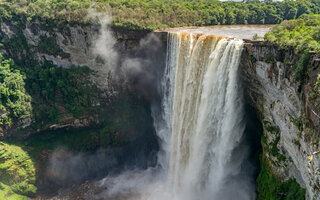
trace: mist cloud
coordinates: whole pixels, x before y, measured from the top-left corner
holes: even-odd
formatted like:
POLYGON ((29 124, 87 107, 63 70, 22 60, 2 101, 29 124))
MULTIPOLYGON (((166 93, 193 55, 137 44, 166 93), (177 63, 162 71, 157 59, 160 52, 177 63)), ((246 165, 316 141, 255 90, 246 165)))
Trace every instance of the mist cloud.
POLYGON ((99 13, 93 10, 94 9, 89 9, 88 13, 88 17, 92 20, 101 25, 98 35, 96 39, 94 39, 92 47, 92 53, 97 56, 97 59, 101 59, 104 63, 104 67, 100 70, 107 72, 108 71, 114 72, 116 70, 118 62, 118 58, 119 56, 117 50, 115 49, 116 41, 114 37, 110 27, 111 21, 112 21, 110 16, 106 14, 99 13))
POLYGON ((115 156, 114 150, 109 149, 99 150, 93 154, 85 153, 75 153, 64 148, 59 148, 54 150, 49 159, 46 172, 46 181, 62 186, 82 182, 90 177, 98 177, 105 172, 106 175, 108 169, 117 167, 118 162, 115 156))
POLYGON ((117 80, 125 80, 132 88, 132 84, 134 84, 134 88, 139 90, 144 94, 151 94, 156 87, 155 84, 155 80, 163 68, 164 62, 164 51, 161 52, 163 44, 157 36, 153 33, 148 34, 145 38, 141 39, 140 43, 131 51, 135 54, 130 56, 127 52, 123 53, 120 53, 117 41, 111 28, 111 17, 107 15, 103 15, 90 10, 89 12, 89 16, 96 21, 98 21, 101 25, 99 33, 93 43, 92 48, 92 52, 98 60, 102 60, 104 62, 102 72, 111 72, 113 77, 117 80))

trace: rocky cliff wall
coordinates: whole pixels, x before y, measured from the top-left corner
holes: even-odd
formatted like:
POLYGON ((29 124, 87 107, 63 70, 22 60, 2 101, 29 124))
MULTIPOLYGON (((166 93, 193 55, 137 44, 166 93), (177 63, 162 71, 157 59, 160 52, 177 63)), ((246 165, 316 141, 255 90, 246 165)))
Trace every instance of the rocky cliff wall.
POLYGON ((294 55, 293 51, 287 50, 282 50, 274 46, 259 42, 247 41, 241 61, 242 73, 245 89, 246 97, 249 103, 255 108, 263 126, 263 134, 262 138, 263 154, 273 172, 283 181, 294 177, 300 185, 307 190, 307 199, 320 199, 320 168, 319 139, 320 135, 319 130, 319 118, 320 112, 317 102, 319 102, 319 98, 310 99, 310 94, 316 83, 320 70, 317 66, 316 55, 310 55, 310 63, 309 70, 305 72, 309 81, 302 82, 297 80, 295 68, 299 59, 299 55, 294 55))
MULTIPOLYGON (((9 39, 16 35, 21 30, 29 45, 35 51, 35 57, 39 60, 47 59, 48 60, 59 66, 67 68, 72 65, 87 66, 91 69, 99 73, 93 78, 99 86, 106 88, 105 80, 104 80, 108 73, 108 68, 106 65, 96 52, 95 44, 103 41, 99 39, 103 28, 110 32, 110 39, 115 41, 108 45, 109 50, 116 51, 120 57, 131 56, 141 56, 136 53, 142 39, 146 37, 149 33, 144 31, 128 31, 120 29, 113 29, 109 27, 102 27, 97 25, 71 25, 65 24, 58 27, 49 27, 36 20, 34 21, 27 21, 23 23, 18 23, 14 21, 2 21, 0 25, 0 36, 5 39, 9 39), (56 45, 54 48, 60 49, 64 54, 51 51, 45 51, 40 48, 40 44, 43 38, 53 39, 52 44, 48 45, 56 45)), ((8 48, 1 51, 3 51, 8 54, 12 53, 8 48)), ((113 59, 112 57, 107 59, 113 59)), ((115 63, 119 65, 121 63, 115 63)))
MULTIPOLYGON (((100 89, 94 92, 85 112, 78 115, 70 112, 68 102, 63 102, 61 91, 56 88, 52 88, 55 98, 49 99, 59 112, 59 121, 44 124, 40 123, 40 128, 34 128, 33 124, 37 123, 34 116, 13 122, 12 127, 0 126, 0 141, 11 141, 11 136, 19 136, 18 140, 12 139, 27 152, 34 156, 33 165, 37 166, 37 186, 40 192, 44 187, 52 192, 57 184, 60 188, 66 184, 78 184, 85 180, 105 176, 108 171, 119 170, 128 166, 142 167, 153 166, 158 146, 151 115, 151 104, 156 97, 157 92, 155 87, 157 79, 165 61, 166 34, 157 36, 144 32, 130 32, 119 29, 106 29, 112 37, 112 46, 105 45, 102 54, 107 57, 102 58, 94 52, 98 49, 94 45, 99 40, 99 44, 104 45, 103 40, 100 41, 102 27, 94 25, 79 25, 51 26, 43 24, 36 20, 31 22, 18 20, 14 21, 0 21, 0 52, 9 57, 13 58, 20 70, 27 74, 25 79, 34 81, 37 79, 28 79, 28 73, 33 70, 45 60, 52 61, 51 68, 71 69, 70 65, 89 67, 93 72, 86 79, 67 86, 77 89, 84 85, 89 85, 93 82, 100 89), (56 152, 61 146, 68 149, 56 158, 62 164, 57 167, 54 160, 52 165, 53 171, 67 169, 70 176, 66 176, 59 172, 64 178, 47 175, 47 171, 51 167, 50 163, 56 152), (115 60, 115 68, 120 69, 126 69, 127 71, 114 70, 114 74, 109 73, 109 66, 105 64, 111 59, 115 60), (107 166, 111 161, 116 160, 115 165, 107 166), (107 149, 105 153, 101 153, 100 149, 107 149), (68 159, 60 159, 70 154, 68 159), (29 71, 22 70, 30 66, 29 71), (136 70, 132 65, 139 66, 136 70), (88 152, 84 155, 80 152, 88 152), (79 172, 79 166, 83 166, 79 172), (114 53, 109 56, 108 52, 114 53), (74 162, 73 158, 79 161, 74 162), (150 78, 144 82, 145 78, 150 78), (79 156, 84 158, 79 160, 79 156), (82 176, 82 180, 77 178, 82 176), (34 140, 35 146, 32 146, 34 140)), ((40 109, 48 111, 41 106, 49 101, 37 93, 32 98, 33 110, 40 109)), ((39 66, 36 70, 41 72, 49 68, 39 66)), ((57 83, 57 76, 50 80, 57 83)), ((33 93, 32 88, 27 92, 33 93)), ((50 82, 45 79, 44 84, 50 82)), ((0 115, 7 114, 0 111, 0 115)), ((4 180, 0 178, 0 184, 4 180)), ((78 95, 77 100, 82 98, 78 95)))
MULTIPOLYGON (((71 65, 80 66, 88 66, 93 72, 88 81, 92 81, 100 90, 101 96, 91 103, 93 107, 103 110, 102 102, 109 102, 116 98, 120 90, 125 89, 125 90, 136 91, 145 99, 151 103, 153 96, 157 95, 155 82, 159 78, 165 62, 166 42, 166 34, 160 33, 156 33, 157 35, 142 31, 129 31, 94 25, 71 25, 67 24, 59 26, 44 24, 37 20, 31 21, 24 21, 22 17, 21 21, 1 21, 0 26, 0 37, 4 44, 4 48, 0 48, 0 52, 11 57, 16 57, 22 61, 26 60, 25 58, 31 57, 40 62, 45 60, 52 61, 55 66, 66 68, 70 68, 71 65), (113 73, 110 73, 110 66, 112 64, 112 68, 113 73), (105 34, 110 38, 103 38, 105 34), (109 39, 113 42, 108 43, 109 39)), ((58 123, 50 124, 39 130, 72 127, 87 127, 94 123, 100 123, 99 115, 90 115, 81 117, 62 117, 58 123)), ((21 128, 27 128, 34 122, 32 118, 27 118, 14 123, 11 128, 4 128, 4 136, 14 133, 21 128)), ((62 111, 66 109, 61 106, 62 111)), ((32 131, 26 135, 32 134, 32 131)))

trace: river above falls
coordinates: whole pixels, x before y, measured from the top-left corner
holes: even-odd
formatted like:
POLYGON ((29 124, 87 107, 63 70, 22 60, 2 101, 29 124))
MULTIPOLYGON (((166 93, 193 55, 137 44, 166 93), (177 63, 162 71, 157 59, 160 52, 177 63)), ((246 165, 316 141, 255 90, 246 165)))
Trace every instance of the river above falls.
POLYGON ((197 26, 187 27, 170 28, 166 29, 157 31, 158 32, 170 32, 189 33, 197 34, 214 35, 227 37, 234 38, 247 39, 251 39, 256 35, 259 37, 264 37, 264 35, 275 25, 214 25, 216 26, 211 26, 195 27, 197 26))

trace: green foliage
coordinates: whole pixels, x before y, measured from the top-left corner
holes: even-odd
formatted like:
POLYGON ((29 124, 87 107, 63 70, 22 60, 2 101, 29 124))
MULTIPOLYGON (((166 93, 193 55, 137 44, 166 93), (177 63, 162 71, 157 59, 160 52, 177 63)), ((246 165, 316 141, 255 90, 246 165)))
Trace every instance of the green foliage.
POLYGON ((24 35, 21 30, 18 30, 16 34, 9 39, 5 45, 5 47, 9 47, 10 50, 12 54, 17 54, 14 56, 17 56, 19 52, 23 51, 24 50, 28 50, 28 43, 24 35))
POLYGON ((266 62, 269 63, 273 63, 274 65, 275 61, 275 58, 273 54, 271 53, 267 53, 265 57, 266 62))
POLYGON ((258 195, 257 199, 260 200, 304 200, 305 198, 305 189, 301 188, 299 184, 294 179, 290 179, 286 181, 281 181, 272 171, 269 166, 269 165, 265 159, 267 159, 261 157, 260 160, 261 165, 261 169, 257 179, 257 189, 258 195))
MULTIPOLYGON (((285 49, 291 47, 295 48, 298 52, 303 53, 304 57, 308 56, 303 52, 309 52, 310 50, 320 52, 320 15, 310 14, 312 15, 302 15, 299 19, 295 20, 284 21, 280 24, 275 26, 270 32, 265 35, 266 40, 276 43, 281 47, 285 49)), ((302 59, 301 62, 305 62, 302 59)))
POLYGON ((282 166, 272 160, 270 156, 266 157, 268 155, 270 155, 277 158, 278 161, 286 161, 286 157, 281 153, 277 146, 280 140, 280 131, 278 127, 273 127, 269 121, 263 121, 264 127, 266 133, 264 133, 261 140, 263 149, 263 156, 260 157, 260 165, 261 169, 257 179, 257 189, 258 195, 257 199, 260 200, 305 200, 305 189, 301 188, 298 183, 294 179, 290 179, 286 181, 280 180, 273 172, 271 168, 270 169, 271 164, 276 167, 282 166), (275 138, 269 143, 267 143, 267 135, 272 134, 275 138))
POLYGON ((40 52, 42 53, 46 53, 51 55, 60 56, 63 58, 69 58, 70 56, 70 54, 66 53, 60 48, 56 42, 56 40, 52 37, 47 37, 42 35, 39 39, 40 39, 39 42, 38 47, 40 52))
POLYGON ((313 90, 318 94, 320 94, 320 74, 318 74, 317 80, 314 86, 313 90))
MULTIPOLYGON (((7 52, 7 57, 11 57, 17 65, 10 59, 5 60, 0 57, 0 62, 6 62, 6 65, 0 63, 0 73, 10 66, 11 73, 5 73, 9 76, 5 80, 0 78, 0 123, 10 125, 17 120, 32 116, 32 129, 46 128, 48 124, 57 123, 62 117, 69 118, 80 118, 87 114, 91 114, 94 109, 91 102, 99 99, 100 93, 98 89, 90 80, 90 75, 92 71, 87 67, 81 67, 71 66, 68 68, 61 68, 48 61, 44 57, 44 62, 39 63, 35 58, 34 51, 38 49, 28 44, 27 40, 22 31, 26 27, 23 23, 23 16, 19 17, 15 16, 15 20, 20 20, 14 28, 16 34, 8 38, 4 37, 1 41, 7 52), (16 84, 18 88, 15 90, 6 88, 8 84, 16 84)), ((39 52, 67 58, 71 56, 61 50, 54 37, 40 36, 38 46, 39 52)))
POLYGON ((295 73, 294 76, 296 80, 304 84, 308 78, 308 68, 310 65, 311 59, 310 50, 320 54, 320 15, 312 15, 302 15, 299 19, 295 20, 284 21, 280 25, 276 25, 272 30, 265 35, 265 39, 270 42, 274 42, 282 48, 286 49, 291 48, 295 49, 296 53, 295 59, 293 61, 294 65, 293 68, 295 73))
MULTIPOLYGON (((33 161, 27 153, 21 148, 17 146, 13 145, 9 145, 0 141, 0 197, 6 193, 11 192, 22 195, 30 196, 34 196, 36 192, 35 181, 36 180, 35 173, 35 169, 33 161)), ((17 200, 21 197, 17 196, 17 200)), ((22 196, 21 199, 25 199, 22 196)))
POLYGON ((307 50, 302 53, 298 55, 297 54, 298 60, 294 66, 295 74, 294 76, 296 80, 301 81, 302 83, 306 80, 307 76, 308 68, 310 64, 311 57, 308 50, 307 52, 307 50))
POLYGON ((280 140, 280 136, 278 135, 277 135, 275 140, 269 144, 271 147, 270 149, 269 147, 269 152, 270 154, 278 159, 278 161, 286 161, 286 157, 282 154, 281 155, 280 151, 277 146, 280 140))
POLYGON ((152 133, 149 133, 153 129, 152 124, 151 112, 147 103, 129 93, 123 93, 121 92, 109 105, 107 109, 102 111, 101 116, 102 116, 99 120, 103 124, 81 129, 67 129, 69 130, 62 129, 42 132, 31 136, 23 141, 18 141, 12 137, 7 143, 23 146, 25 149, 32 150, 30 153, 33 157, 39 156, 43 150, 54 150, 55 148, 63 146, 73 151, 94 151, 100 148, 106 148, 112 146, 122 145, 134 140, 133 135, 135 138, 147 130, 149 134, 144 134, 150 136, 147 140, 152 141, 152 133), (137 134, 131 134, 134 130, 137 134), (148 123, 152 126, 147 127, 148 123))
POLYGON ((0 60, 0 109, 2 113, 0 119, 1 124, 11 125, 12 121, 18 119, 22 119, 27 117, 31 117, 35 120, 34 128, 40 128, 50 123, 55 123, 59 121, 61 112, 67 111, 72 114, 74 118, 79 118, 83 115, 92 111, 91 107, 93 98, 99 98, 99 89, 90 82, 89 77, 91 70, 87 67, 78 67, 72 66, 68 69, 59 67, 48 61, 41 63, 30 61, 30 66, 22 68, 15 65, 11 59, 4 59, 1 55, 0 60), (58 110, 59 106, 61 111, 58 110))
POLYGON ((99 89, 90 82, 89 77, 91 70, 87 67, 81 67, 71 66, 69 69, 56 66, 51 61, 46 61, 43 63, 37 64, 24 69, 27 77, 26 81, 28 90, 30 91, 30 95, 34 96, 33 103, 33 116, 38 125, 42 126, 51 123, 59 122, 60 116, 60 112, 58 108, 59 106, 62 113, 64 109, 65 109, 72 114, 74 118, 79 118, 86 113, 91 112, 90 108, 92 104, 93 99, 99 97, 99 89))
POLYGON ((257 60, 253 55, 249 55, 249 59, 253 64, 257 62, 257 60))
POLYGON ((2 18, 9 19, 15 15, 25 15, 29 21, 38 17, 47 24, 53 21, 57 23, 90 23, 92 22, 88 14, 88 7, 103 12, 108 12, 113 18, 113 25, 119 27, 134 30, 151 30, 169 27, 197 25, 197 26, 206 25, 229 24, 276 24, 285 19, 294 19, 303 14, 314 13, 319 13, 319 5, 318 0, 298 0, 296 1, 288 0, 281 2, 267 2, 254 1, 234 2, 230 1, 226 2, 222 2, 217 0, 124 0, 76 0, 66 1, 44 0, 35 0, 13 1, 5 0, 0 2, 0 15, 2 18))
POLYGON ((310 98, 311 100, 315 100, 317 98, 317 94, 315 92, 311 92, 313 93, 310 93, 310 98))
MULTIPOLYGON (((262 139, 263 148, 266 153, 268 153, 274 157, 278 159, 277 160, 281 162, 286 161, 286 159, 285 155, 282 154, 278 148, 278 144, 280 140, 280 130, 278 127, 272 126, 270 122, 266 121, 264 121, 264 127, 266 131, 263 136, 262 139), (275 138, 274 140, 269 143, 267 141, 267 135, 269 134, 273 134, 275 138)), ((277 163, 272 160, 273 164, 278 165, 281 163, 277 163)))
POLYGON ((0 125, 5 125, 10 126, 12 119, 22 119, 28 117, 30 117, 32 109, 31 108, 31 97, 27 93, 25 87, 25 78, 16 67, 12 59, 5 59, 0 53, 0 114, 1 112, 0 119, 0 125))
POLYGON ((300 150, 301 145, 299 140, 298 139, 294 139, 293 142, 295 145, 299 147, 300 150))
POLYGON ((290 120, 297 128, 298 126, 299 131, 301 131, 302 133, 303 129, 303 123, 301 119, 299 118, 295 118, 290 115, 290 120))
POLYGON ((0 199, 11 200, 27 200, 28 198, 29 197, 25 196, 14 193, 10 187, 11 186, 8 186, 0 182, 0 199))
POLYGON ((23 142, 13 140, 9 142, 21 146, 27 147, 27 149, 33 149, 30 153, 33 157, 39 156, 43 150, 54 150, 55 148, 63 146, 73 151, 85 151, 85 152, 98 150, 96 148, 105 148, 115 144, 116 140, 118 144, 122 142, 117 141, 114 133, 117 131, 106 126, 104 127, 97 127, 82 129, 72 129, 68 130, 62 129, 43 132, 32 136, 23 142))

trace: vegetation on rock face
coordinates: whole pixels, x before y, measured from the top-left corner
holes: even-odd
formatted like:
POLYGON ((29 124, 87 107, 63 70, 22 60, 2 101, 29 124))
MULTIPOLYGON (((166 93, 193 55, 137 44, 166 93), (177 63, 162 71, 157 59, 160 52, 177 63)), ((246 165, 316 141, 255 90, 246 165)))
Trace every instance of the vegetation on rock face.
POLYGON ((44 125, 48 123, 55 123, 59 121, 61 112, 65 109, 76 118, 79 118, 85 114, 92 111, 91 106, 94 99, 99 97, 98 89, 89 81, 90 69, 86 67, 78 67, 72 66, 68 69, 56 66, 52 62, 46 61, 43 63, 38 65, 30 66, 24 69, 27 77, 26 81, 28 90, 30 91, 30 95, 34 97, 33 103, 33 107, 38 109, 33 109, 33 116, 38 125, 44 125))
MULTIPOLYGON (((273 62, 267 61, 276 69, 275 61, 283 62, 289 75, 285 77, 293 81, 298 87, 296 92, 300 95, 301 105, 303 105, 301 116, 294 117, 288 114, 290 118, 291 123, 296 126, 297 136, 292 135, 291 141, 295 146, 296 149, 302 149, 304 143, 313 147, 318 148, 319 140, 318 116, 320 111, 320 102, 318 96, 318 82, 315 77, 319 72, 319 68, 320 38, 317 36, 320 29, 320 15, 309 14, 311 15, 302 15, 299 19, 286 21, 274 27, 271 31, 264 36, 267 41, 275 44, 274 49, 280 46, 280 51, 273 52, 274 57, 273 62)), ((281 178, 277 177, 276 172, 283 174, 281 167, 286 167, 286 162, 280 162, 282 155, 278 156, 280 151, 271 151, 276 148, 280 138, 267 133, 270 138, 263 136, 262 140, 263 152, 263 157, 261 160, 261 170, 257 180, 258 192, 258 199, 305 199, 305 190, 301 188, 295 180, 288 180, 283 182, 281 178), (275 142, 266 143, 267 139, 273 140, 275 142)))
POLYGON ((308 91, 306 92, 306 96, 308 97, 307 101, 308 108, 310 111, 309 115, 304 115, 303 132, 303 134, 306 140, 315 145, 319 148, 320 142, 320 127, 316 124, 318 119, 320 119, 319 114, 320 116, 320 76, 319 69, 315 69, 317 70, 309 82, 310 87, 308 91), (313 119, 311 118, 314 117, 313 119))
POLYGON ((36 63, 27 67, 20 67, 15 65, 11 59, 5 59, 1 56, 0 69, 0 80, 1 114, 0 121, 2 125, 10 126, 13 119, 17 120, 31 117, 35 123, 33 128, 40 128, 49 123, 55 123, 59 121, 61 112, 65 110, 70 113, 75 117, 78 118, 92 111, 91 106, 94 99, 99 97, 99 90, 89 81, 90 69, 86 67, 78 67, 72 66, 68 69, 55 66, 52 62, 47 61, 40 63, 36 63))
POLYGON ((40 52, 42 53, 46 53, 50 55, 61 56, 62 58, 66 58, 70 57, 70 55, 64 52, 58 45, 53 37, 40 36, 39 41, 38 47, 40 52))
MULTIPOLYGON (((302 15, 299 19, 295 20, 284 21, 280 24, 275 26, 272 31, 266 34, 265 37, 266 40, 278 44, 280 47, 285 48, 293 47, 293 48, 302 53, 306 51, 314 51, 320 53, 320 15, 302 15)), ((301 62, 305 62, 302 59, 301 62)))
POLYGON ((0 199, 27 199, 21 195, 31 196, 35 195, 36 191, 35 182, 36 178, 35 177, 35 169, 33 161, 27 153, 20 147, 13 145, 9 145, 0 141, 0 199))
MULTIPOLYGON (((317 113, 320 113, 320 74, 319 72, 317 79, 317 80, 313 88, 312 87, 312 92, 310 94, 310 100, 313 101, 315 109, 319 112, 317 113)), ((318 127, 318 131, 320 134, 320 131, 318 127)), ((318 140, 319 141, 319 137, 318 140)), ((319 142, 317 143, 319 144, 319 142)))
POLYGON ((277 169, 281 169, 282 167, 286 167, 287 163, 287 157, 282 153, 278 147, 278 144, 280 140, 280 131, 279 127, 273 126, 270 122, 263 120, 263 125, 264 131, 261 140, 262 149, 262 153, 260 157, 260 169, 259 174, 256 181, 257 187, 257 200, 304 200, 305 198, 306 191, 298 184, 294 178, 290 178, 289 180, 283 180, 274 173, 277 169))
MULTIPOLYGON (((1 174, 11 175, 3 170, 13 170, 21 174, 16 168, 30 170, 27 167, 36 165, 37 181, 41 181, 41 176, 44 170, 43 164, 46 158, 43 152, 50 152, 59 147, 64 147, 71 151, 78 152, 94 152, 101 148, 107 148, 111 146, 117 146, 121 148, 131 142, 145 141, 145 144, 139 144, 138 150, 149 152, 158 146, 155 137, 149 102, 140 96, 122 88, 117 89, 117 95, 111 97, 101 91, 91 80, 91 75, 95 72, 84 66, 74 66, 60 67, 43 57, 39 60, 37 52, 53 55, 57 57, 67 58, 71 55, 64 52, 57 43, 53 29, 59 25, 54 22, 48 23, 51 27, 46 26, 46 33, 41 35, 35 44, 30 44, 23 32, 26 27, 26 15, 13 15, 10 23, 10 30, 15 33, 7 34, 6 29, 0 29, 0 35, 1 41, 0 50, 4 55, 0 60, 0 91, 1 109, 0 116, 3 117, 3 122, 8 124, 12 122, 11 137, 5 137, 5 143, 0 148, 0 199, 25 199, 29 196, 33 196, 36 188, 31 186, 35 181, 29 172, 24 179, 29 182, 23 182, 21 177, 16 177, 16 182, 7 182, 8 178, 1 174), (9 98, 16 94, 20 95, 25 94, 29 98, 19 98, 28 102, 28 112, 22 112, 14 107, 11 108, 12 102, 19 104, 18 108, 22 110, 23 102, 15 102, 9 98), (16 130, 15 128, 21 128, 20 124, 15 122, 26 117, 30 118, 31 125, 23 129, 16 130), (10 156, 6 156, 6 160, 1 160, 2 150, 10 149, 10 156), (68 126, 68 128, 48 131, 51 127, 58 127, 68 126), (73 129, 69 127, 75 124, 83 128, 73 129), (13 80, 14 87, 11 87, 11 80, 13 80), (11 120, 6 120, 7 115, 11 120), (15 159, 21 160, 20 164, 15 159), (15 87, 20 91, 15 91, 15 87), (8 104, 7 99, 11 100, 8 104), (24 137, 22 141, 20 136, 24 137)), ((9 130, 4 130, 4 136, 8 136, 9 130)), ((8 20, 2 16, 1 22, 8 20)), ((0 6, 0 10, 4 7, 0 6)), ((0 135, 1 140, 3 135, 0 135)))
MULTIPOLYGON (((44 161, 49 158, 51 152, 61 147, 65 148, 74 153, 81 152, 94 153, 99 150, 112 147, 116 147, 123 150, 128 157, 133 156, 133 150, 138 149, 138 151, 147 149, 147 152, 153 152, 157 146, 157 140, 153 132, 152 121, 149 104, 144 100, 127 91, 121 91, 119 96, 111 102, 107 109, 104 112, 104 118, 98 118, 102 120, 101 124, 84 128, 74 129, 69 129, 71 128, 46 131, 35 134, 24 140, 17 139, 12 137, 6 140, 6 143, 14 147, 20 146, 30 155, 36 166, 37 182, 41 183, 46 172, 43 165, 44 161), (127 152, 129 148, 131 151, 127 152)), ((6 193, 6 188, 0 188, 0 200, 2 193, 6 193)), ((0 151, 0 167, 1 165, 1 149, 0 151)), ((0 169, 0 185, 1 183, 1 167, 0 169)))
POLYGON ((319 13, 320 9, 320 0, 296 0, 298 1, 287 0, 279 2, 252 0, 248 0, 241 2, 223 2, 216 0, 135 0, 97 0, 99 1, 87 0, 57 1, 51 0, 35 0, 13 1, 5 0, 0 3, 0 15, 8 19, 14 15, 21 14, 26 15, 28 20, 39 18, 48 23, 52 21, 58 22, 79 23, 89 23, 88 12, 88 8, 93 8, 98 11, 108 12, 113 18, 113 25, 127 29, 138 30, 146 29, 151 30, 162 28, 171 27, 197 25, 238 24, 276 24, 286 19, 294 19, 305 13, 319 13))
POLYGON ((257 179, 257 189, 258 195, 257 199, 260 200, 304 200, 305 198, 305 189, 301 188, 299 184, 294 179, 290 179, 286 181, 282 181, 273 173, 268 164, 266 160, 266 158, 260 158, 261 166, 261 170, 257 179))
POLYGON ((283 166, 284 162, 285 164, 286 159, 285 155, 282 154, 278 147, 278 144, 280 140, 280 131, 279 127, 272 126, 270 122, 263 120, 263 126, 265 130, 265 133, 262 135, 261 142, 264 152, 264 153, 269 155, 269 161, 275 166, 283 166), (267 136, 269 135, 273 137, 272 138, 268 138, 267 136))
MULTIPOLYGON (((102 124, 80 129, 71 129, 51 130, 35 134, 23 141, 19 141, 15 139, 8 139, 9 143, 15 144, 19 146, 23 146, 27 149, 31 149, 30 154, 36 157, 38 155, 44 150, 53 150, 58 147, 65 147, 73 151, 80 152, 93 152, 100 148, 106 148, 112 146, 117 146, 126 144, 147 132, 149 133, 147 137, 151 137, 143 139, 149 142, 153 140, 152 131, 152 120, 150 111, 147 102, 141 99, 135 97, 131 94, 125 94, 121 92, 121 93, 109 106, 104 112, 103 118, 100 118, 102 124)), ((148 145, 157 145, 155 144, 145 144, 148 145)))
POLYGON ((314 93, 314 98, 313 99, 317 98, 318 95, 320 95, 320 74, 318 74, 317 82, 316 83, 314 87, 315 93, 314 91, 315 95, 314 93))
MULTIPOLYGON (((3 35, 2 42, 3 44, 0 49, 4 49, 6 53, 6 57, 10 57, 13 59, 2 59, 3 66, 11 66, 12 73, 9 73, 10 77, 6 78, 4 86, 13 83, 19 92, 4 94, 5 90, 0 90, 2 104, 6 107, 11 106, 10 111, 16 119, 31 117, 33 123, 32 128, 36 129, 43 128, 50 124, 59 122, 62 113, 66 116, 63 117, 80 118, 93 112, 93 102, 99 98, 100 92, 96 86, 90 80, 90 76, 92 72, 88 67, 80 66, 71 66, 68 68, 59 67, 44 58, 40 62, 35 55, 35 51, 65 58, 71 56, 63 51, 56 42, 55 37, 39 36, 38 46, 31 46, 22 32, 26 25, 22 21, 18 21, 13 27, 15 34, 8 37, 0 31, 3 35), (7 99, 5 95, 13 99, 17 99, 15 104, 10 102, 6 104, 7 99), (13 79, 13 73, 17 74, 13 79), (20 95, 19 98, 12 95, 20 95), (17 64, 15 66, 12 60, 17 64), (8 81, 11 76, 11 82, 8 81), (13 106, 16 106, 14 111, 13 106)), ((12 117, 8 119, 6 114, 2 114, 4 123, 10 124, 12 117)), ((8 91, 14 91, 13 87, 8 91)), ((5 80, 0 79, 0 83, 5 80)))
POLYGON ((13 119, 21 119, 26 118, 31 116, 31 99, 30 95, 26 92, 25 85, 25 76, 23 76, 18 68, 14 63, 12 59, 5 59, 0 53, 0 126, 9 126, 10 128, 13 119))
MULTIPOLYGON (((299 19, 293 20, 285 21, 280 24, 275 26, 270 33, 265 34, 265 39, 276 44, 285 50, 289 49, 294 50, 292 54, 294 56, 289 56, 284 63, 293 69, 295 80, 300 83, 300 93, 305 93, 308 97, 303 100, 305 105, 309 105, 306 109, 310 109, 310 111, 305 111, 305 113, 312 112, 312 116, 314 113, 316 118, 319 118, 320 109, 319 90, 319 79, 317 80, 315 76, 320 72, 318 71, 319 65, 320 43, 320 15, 310 14, 312 15, 302 15, 299 19)), ((300 138, 303 132, 308 133, 305 137, 310 139, 311 135, 318 135, 316 134, 310 134, 314 132, 319 132, 319 129, 312 119, 310 119, 310 115, 304 114, 303 119, 304 123, 300 122, 298 124, 296 120, 291 121, 298 127, 300 138)), ((300 147, 300 142, 296 139, 293 139, 293 143, 300 147)), ((318 136, 317 136, 313 143, 318 143, 319 141, 318 136)))
MULTIPOLYGON (((274 43, 284 50, 290 50, 293 56, 289 56, 285 58, 285 64, 292 68, 294 73, 294 77, 296 81, 300 83, 301 87, 304 85, 308 84, 309 78, 308 72, 315 69, 318 61, 318 55, 315 55, 320 53, 320 15, 311 14, 309 15, 303 15, 298 19, 294 20, 284 21, 280 24, 275 26, 272 30, 265 35, 266 41, 274 43)), ((315 90, 310 93, 310 100, 317 100, 317 94, 315 90)))

